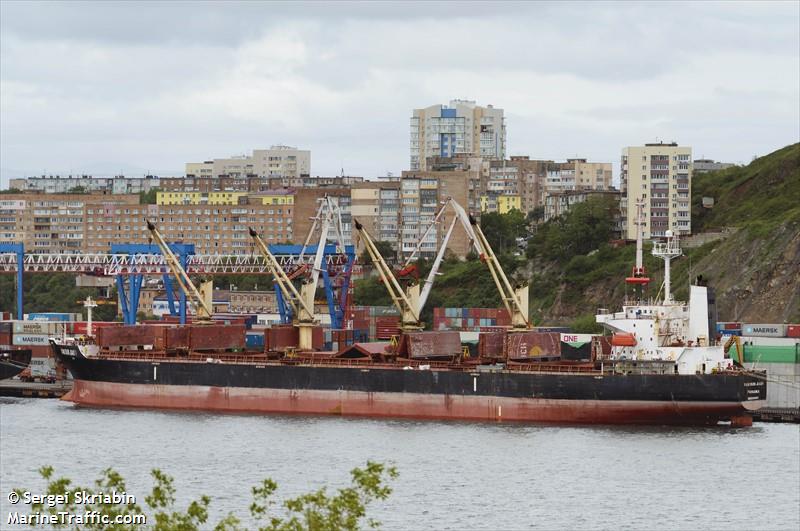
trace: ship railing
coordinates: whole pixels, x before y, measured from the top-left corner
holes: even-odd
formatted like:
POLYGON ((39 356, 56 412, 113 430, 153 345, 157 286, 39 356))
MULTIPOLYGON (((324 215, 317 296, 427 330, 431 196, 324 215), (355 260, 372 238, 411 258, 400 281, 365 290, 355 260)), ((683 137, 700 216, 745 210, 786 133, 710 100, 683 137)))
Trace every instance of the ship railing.
POLYGON ((574 365, 552 364, 554 365, 521 363, 519 364, 510 365, 506 368, 511 371, 528 372, 546 372, 569 373, 581 373, 585 374, 594 373, 602 373, 592 365, 574 365))

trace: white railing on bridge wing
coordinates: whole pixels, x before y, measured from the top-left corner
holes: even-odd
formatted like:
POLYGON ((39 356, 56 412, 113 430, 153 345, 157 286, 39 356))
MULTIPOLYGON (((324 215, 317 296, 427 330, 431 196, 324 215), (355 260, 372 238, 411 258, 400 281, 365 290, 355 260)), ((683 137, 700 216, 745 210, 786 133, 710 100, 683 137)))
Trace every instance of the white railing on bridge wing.
MULTIPOLYGON (((97 253, 69 254, 47 253, 37 254, 24 254, 23 264, 24 272, 56 272, 89 273, 100 275, 138 274, 157 275, 168 273, 169 269, 161 254, 119 254, 97 253)), ((261 255, 190 255, 187 260, 187 273, 192 274, 268 274, 268 266, 261 255)), ((18 264, 14 253, 0 253, 0 273, 13 273, 17 271, 18 264)), ((314 254, 307 254, 301 259, 295 255, 276 255, 280 265, 293 266, 303 263, 310 264, 314 259, 314 254)), ((344 265, 348 259, 345 255, 327 255, 326 264, 344 265)))

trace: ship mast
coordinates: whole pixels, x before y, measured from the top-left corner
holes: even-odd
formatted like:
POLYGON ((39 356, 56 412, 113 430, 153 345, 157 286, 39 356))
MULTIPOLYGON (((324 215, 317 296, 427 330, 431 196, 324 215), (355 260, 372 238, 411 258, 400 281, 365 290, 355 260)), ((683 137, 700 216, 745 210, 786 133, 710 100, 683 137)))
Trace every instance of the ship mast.
POLYGON ((627 283, 639 288, 639 299, 643 300, 643 293, 644 289, 650 281, 643 263, 643 236, 645 221, 643 213, 644 202, 643 198, 639 198, 636 203, 637 209, 635 224, 637 237, 636 240, 636 260, 631 276, 626 278, 627 283))
POLYGON ((671 230, 666 230, 666 242, 655 242, 652 252, 653 255, 664 260, 665 264, 664 275, 664 304, 671 304, 673 302, 671 291, 671 260, 682 255, 682 251, 679 245, 679 237, 673 234, 671 230))

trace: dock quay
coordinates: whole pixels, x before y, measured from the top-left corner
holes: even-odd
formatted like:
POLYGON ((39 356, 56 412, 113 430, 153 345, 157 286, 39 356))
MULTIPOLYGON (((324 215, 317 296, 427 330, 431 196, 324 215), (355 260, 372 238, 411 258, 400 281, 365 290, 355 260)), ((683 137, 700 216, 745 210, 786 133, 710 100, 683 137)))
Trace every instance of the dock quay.
POLYGON ((32 382, 26 382, 18 380, 9 379, 0 381, 0 396, 13 397, 52 398, 59 398, 68 392, 72 387, 72 381, 68 380, 57 381, 52 383, 32 382))

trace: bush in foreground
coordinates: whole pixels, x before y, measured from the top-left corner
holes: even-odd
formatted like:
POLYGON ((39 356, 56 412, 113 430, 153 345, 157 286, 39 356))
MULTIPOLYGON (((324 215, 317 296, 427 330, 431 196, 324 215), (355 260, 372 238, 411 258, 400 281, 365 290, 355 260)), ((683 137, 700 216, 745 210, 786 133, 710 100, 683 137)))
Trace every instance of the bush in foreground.
MULTIPOLYGON (((107 516, 111 523, 92 521, 77 523, 61 522, 50 524, 54 527, 87 530, 98 529, 120 531, 151 529, 158 531, 195 531, 209 529, 224 531, 250 529, 232 512, 215 525, 208 522, 208 510, 212 499, 205 495, 194 501, 184 510, 175 509, 175 489, 172 478, 158 469, 151 470, 154 485, 150 494, 144 497, 148 512, 135 501, 125 500, 91 499, 93 503, 75 503, 78 496, 127 492, 125 482, 121 475, 110 468, 105 470, 93 489, 75 486, 69 478, 55 478, 53 466, 45 466, 38 471, 47 483, 45 490, 27 492, 41 492, 53 498, 28 505, 19 505, 34 514, 64 514, 81 515, 94 512, 107 516), (144 515, 147 524, 127 523, 112 523, 119 516, 144 515)), ((364 524, 373 528, 379 527, 380 522, 366 517, 366 508, 373 501, 386 499, 393 491, 386 483, 398 475, 395 468, 368 461, 365 468, 356 468, 351 471, 351 486, 337 490, 335 494, 324 488, 290 499, 277 506, 274 497, 278 484, 271 479, 266 479, 251 489, 253 500, 249 507, 249 513, 260 531, 288 531, 311 530, 327 531, 360 529, 364 524)), ((23 500, 25 489, 14 489, 23 500)), ((40 527, 34 522, 29 522, 30 527, 40 527)))

